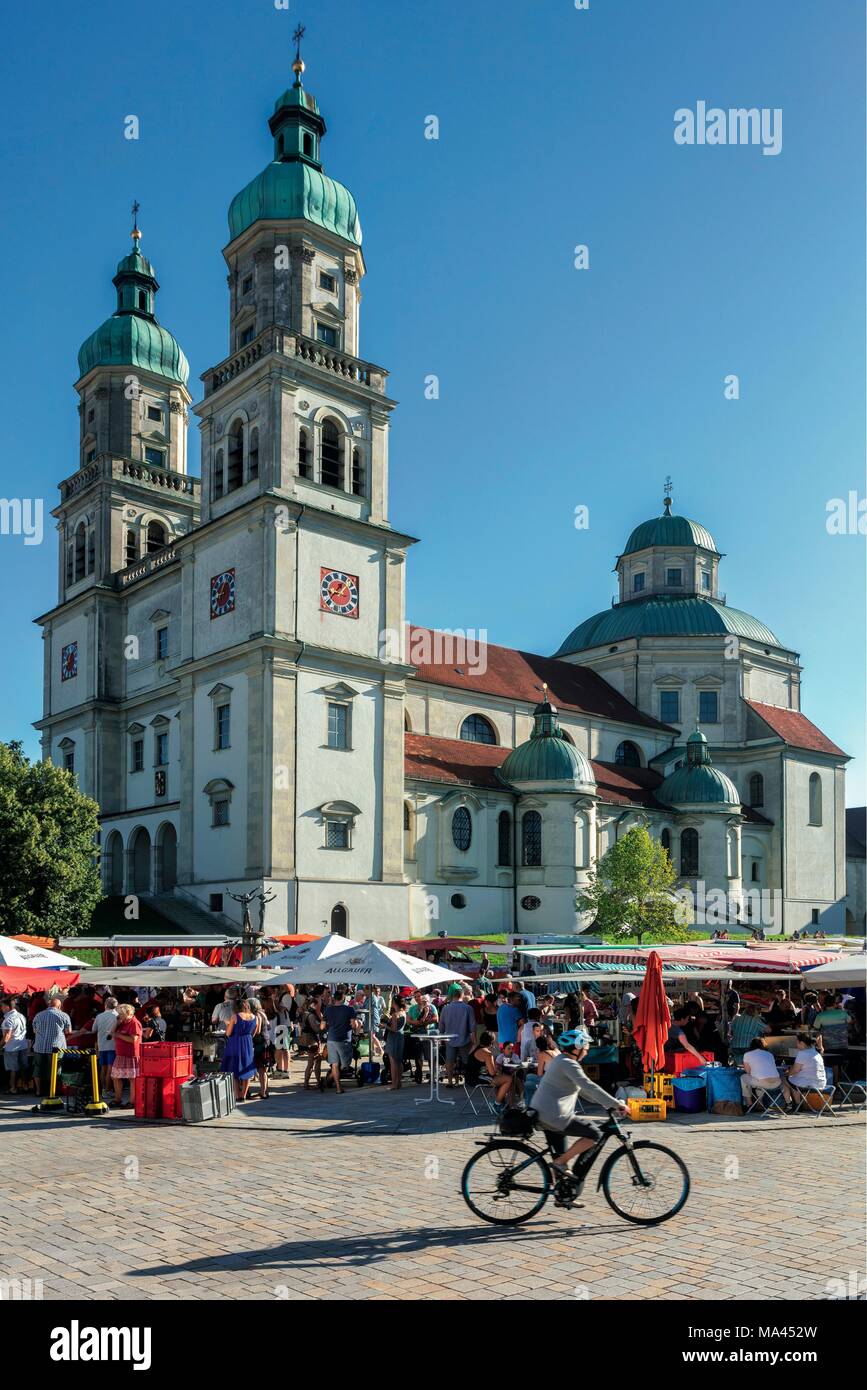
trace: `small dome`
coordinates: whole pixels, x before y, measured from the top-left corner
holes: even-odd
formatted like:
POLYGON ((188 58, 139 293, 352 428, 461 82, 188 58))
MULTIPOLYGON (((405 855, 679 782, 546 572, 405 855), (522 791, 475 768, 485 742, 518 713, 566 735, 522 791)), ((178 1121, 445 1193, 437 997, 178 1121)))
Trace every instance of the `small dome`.
POLYGON ((85 340, 78 352, 79 375, 83 377, 96 366, 124 366, 137 367, 186 385, 189 377, 189 365, 185 355, 171 333, 151 319, 128 313, 113 315, 85 340))
POLYGON ((688 765, 675 769, 655 791, 656 799, 670 806, 707 804, 739 809, 741 804, 739 793, 730 778, 710 763, 702 763, 694 765, 688 765))
POLYGON ((769 646, 780 647, 780 643, 772 631, 752 615, 712 599, 697 595, 685 596, 655 595, 642 600, 630 600, 596 614, 579 624, 565 640, 556 654, 557 658, 599 645, 614 643, 636 637, 732 634, 769 646))
POLYGON ((548 702, 547 695, 534 711, 534 728, 530 738, 512 751, 498 770, 499 778, 510 785, 525 788, 539 784, 558 783, 556 790, 567 790, 595 792, 595 778, 589 759, 562 736, 555 708, 548 702))
POLYGON ((730 809, 739 809, 741 804, 739 793, 730 778, 713 766, 705 734, 697 727, 686 740, 687 764, 674 770, 662 783, 656 792, 657 799, 672 806, 691 805, 717 805, 730 809))
POLYGON ((229 231, 233 240, 258 220, 286 221, 291 220, 307 220, 360 247, 362 234, 356 203, 349 190, 314 166, 301 160, 283 161, 274 160, 232 200, 229 210, 229 231))
POLYGON ((666 512, 663 516, 643 522, 633 530, 622 553, 626 555, 654 546, 674 547, 683 546, 696 546, 718 553, 714 538, 704 526, 692 520, 666 512))

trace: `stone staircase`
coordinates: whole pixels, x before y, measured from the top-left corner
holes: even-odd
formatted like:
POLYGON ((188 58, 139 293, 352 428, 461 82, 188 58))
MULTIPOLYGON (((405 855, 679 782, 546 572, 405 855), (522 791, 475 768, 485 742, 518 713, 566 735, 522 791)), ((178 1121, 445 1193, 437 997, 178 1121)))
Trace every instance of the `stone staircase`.
POLYGON ((148 898, 148 904, 153 911, 184 933, 190 935, 218 935, 222 933, 233 935, 239 935, 239 927, 223 914, 209 911, 186 898, 182 898, 175 893, 161 893, 148 898))

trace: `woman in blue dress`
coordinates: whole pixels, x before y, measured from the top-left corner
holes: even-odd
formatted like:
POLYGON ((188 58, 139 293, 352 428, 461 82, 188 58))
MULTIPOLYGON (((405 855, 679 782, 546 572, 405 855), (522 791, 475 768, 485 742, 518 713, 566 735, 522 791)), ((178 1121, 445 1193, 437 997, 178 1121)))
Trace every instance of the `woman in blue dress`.
POLYGON ((248 999, 235 1000, 233 1016, 226 1023, 226 1045, 221 1064, 222 1071, 231 1073, 234 1078, 236 1099, 239 1103, 246 1100, 250 1081, 257 1074, 254 1055, 253 1038, 261 1025, 260 1020, 251 1010, 248 999))

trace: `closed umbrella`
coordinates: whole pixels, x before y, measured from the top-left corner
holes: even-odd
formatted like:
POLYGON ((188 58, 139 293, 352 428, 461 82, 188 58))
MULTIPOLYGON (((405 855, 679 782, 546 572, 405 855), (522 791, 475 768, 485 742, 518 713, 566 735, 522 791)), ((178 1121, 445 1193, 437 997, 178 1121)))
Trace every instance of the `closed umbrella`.
POLYGON ((641 1054, 645 1071, 651 1073, 664 1068, 665 1047, 671 1022, 671 1014, 663 983, 661 958, 657 951, 651 951, 648 957, 645 975, 635 1016, 633 1036, 641 1054))

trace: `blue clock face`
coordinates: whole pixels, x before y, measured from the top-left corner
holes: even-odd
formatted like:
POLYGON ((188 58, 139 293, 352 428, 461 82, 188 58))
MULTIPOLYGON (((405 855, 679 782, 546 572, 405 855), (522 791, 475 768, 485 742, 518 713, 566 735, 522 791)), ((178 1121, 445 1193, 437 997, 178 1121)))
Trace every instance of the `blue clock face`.
POLYGON ((230 569, 212 578, 210 582, 210 618, 214 619, 235 609, 235 593, 236 589, 235 570, 230 569))
POLYGON ((61 680, 65 681, 77 676, 78 662, 78 646, 77 642, 72 642, 62 648, 61 657, 61 680))

